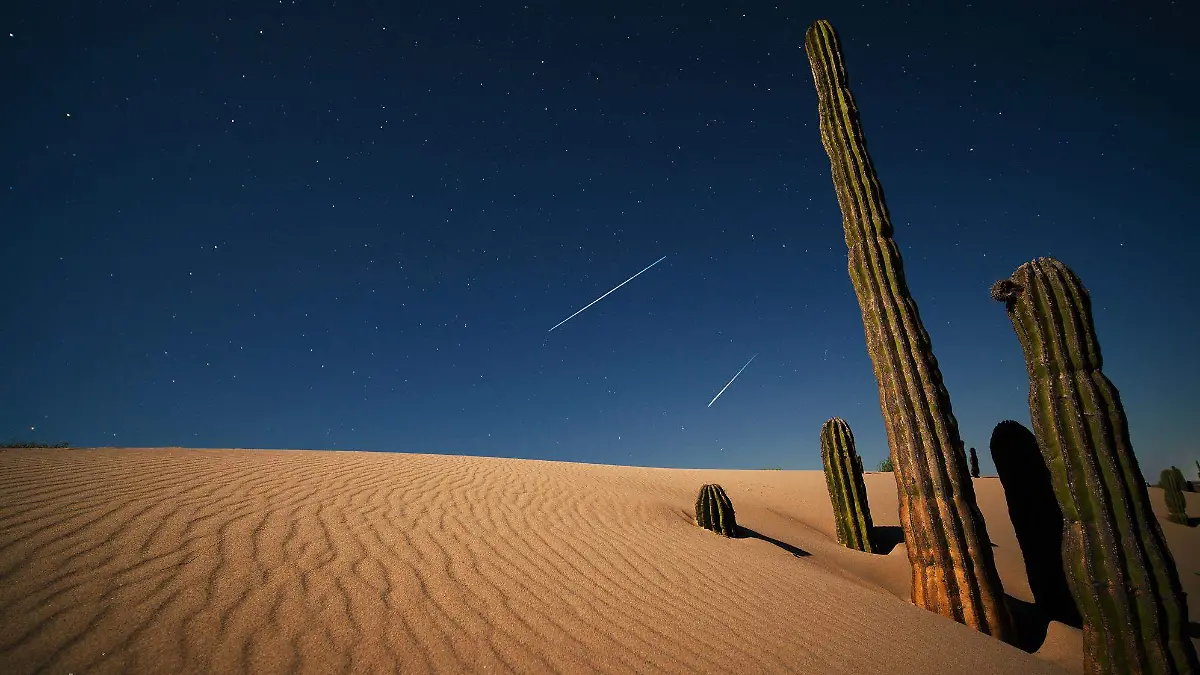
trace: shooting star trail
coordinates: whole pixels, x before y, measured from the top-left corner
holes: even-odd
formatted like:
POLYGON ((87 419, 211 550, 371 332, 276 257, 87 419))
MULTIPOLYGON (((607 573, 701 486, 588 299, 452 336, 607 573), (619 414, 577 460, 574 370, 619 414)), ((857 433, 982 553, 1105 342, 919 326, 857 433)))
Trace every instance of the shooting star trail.
POLYGON ((664 256, 628 279, 607 292, 551 328, 548 332, 551 332, 572 318, 601 300, 608 295, 657 264, 668 256, 664 256))
POLYGON ((733 382, 757 356, 757 354, 751 357, 751 358, 718 393, 710 402, 707 407, 710 407, 733 382))

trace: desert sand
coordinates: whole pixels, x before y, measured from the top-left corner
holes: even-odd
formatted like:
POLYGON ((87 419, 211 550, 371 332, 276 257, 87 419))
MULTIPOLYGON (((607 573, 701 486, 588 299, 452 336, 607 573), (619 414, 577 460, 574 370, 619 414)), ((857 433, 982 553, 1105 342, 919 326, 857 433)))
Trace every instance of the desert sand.
MULTIPOLYGON (((1037 630, 1032 655, 909 604, 907 556, 898 534, 895 483, 891 473, 866 475, 874 522, 895 545, 886 555, 852 551, 838 546, 821 471, 679 470, 456 456, 356 452, 97 448, 0 450, 0 673, 892 673, 1048 674, 1080 671, 1080 631, 1057 623, 1037 630), (728 540, 693 525, 694 496, 705 481, 724 485, 748 536, 728 540)), ((1019 604, 1032 600, 999 480, 984 478, 974 481, 1005 589, 1019 604)), ((1163 522, 1187 592, 1200 598, 1200 531, 1163 522)), ((1200 513, 1200 495, 1189 495, 1192 513, 1200 513)), ((1151 490, 1161 514, 1161 491, 1151 490)))

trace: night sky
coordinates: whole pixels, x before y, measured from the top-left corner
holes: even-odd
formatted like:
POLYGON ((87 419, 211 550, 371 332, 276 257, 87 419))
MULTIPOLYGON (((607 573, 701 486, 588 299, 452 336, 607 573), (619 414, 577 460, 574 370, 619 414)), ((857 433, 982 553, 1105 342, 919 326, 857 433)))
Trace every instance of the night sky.
POLYGON ((1054 255, 1077 272, 1091 292, 1106 371, 1122 394, 1143 472, 1152 477, 1171 462, 1193 475, 1200 385, 1195 267, 1200 45, 1190 31, 1200 18, 1196 2, 1080 3, 983 3, 934 12, 904 3, 482 3, 285 2, 19 3, 0 11, 0 60, 4 65, 0 217, 6 260, 0 268, 0 437, 78 445, 352 449, 518 457, 668 467, 819 468, 819 426, 832 415, 848 420, 868 468, 887 455, 877 390, 864 338, 802 36, 813 19, 828 18, 840 32, 867 139, 892 213, 908 279, 944 375, 966 446, 978 448, 986 474, 990 429, 1004 418, 1029 423, 1026 370, 1011 324, 988 288, 1034 256, 1054 255), (553 331, 550 327, 665 255, 659 263, 553 331), (758 355, 710 408, 708 403, 754 355, 758 355))

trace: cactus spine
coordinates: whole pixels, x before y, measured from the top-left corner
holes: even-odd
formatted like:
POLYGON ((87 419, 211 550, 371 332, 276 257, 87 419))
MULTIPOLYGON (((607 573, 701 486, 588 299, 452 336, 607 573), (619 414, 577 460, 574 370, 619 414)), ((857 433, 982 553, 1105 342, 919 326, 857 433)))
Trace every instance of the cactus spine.
POLYGON ((1181 471, 1177 467, 1173 467, 1163 470, 1160 477, 1160 483, 1163 490, 1166 504, 1168 508, 1168 520, 1179 524, 1188 525, 1189 521, 1186 512, 1186 499, 1183 493, 1185 482, 1181 471))
POLYGON ((960 448, 959 430, 929 338, 907 286, 887 207, 866 147, 857 109, 849 87, 840 44, 832 25, 820 19, 807 30, 805 47, 818 93, 821 138, 831 162, 833 180, 843 219, 849 272, 861 310, 867 346, 873 365, 898 488, 899 511, 911 566, 913 603, 1011 643, 1014 635, 986 530, 960 448))
POLYGON ((727 537, 735 537, 738 531, 733 504, 722 487, 716 484, 706 484, 701 487, 695 506, 695 519, 698 526, 717 533, 727 537))
POLYGON ((826 480, 833 509, 838 541, 846 547, 873 553, 872 534, 873 527, 863 477, 861 460, 855 449, 853 434, 847 423, 837 417, 829 419, 822 427, 820 438, 821 452, 826 480))
POLYGON ((1126 416, 1116 388, 1101 371, 1102 358, 1094 327, 1089 295, 1074 272, 1053 258, 1040 258, 1018 267, 1009 279, 998 281, 992 288, 993 299, 1004 302, 1025 357, 1030 383, 1029 402, 1034 431, 1065 520, 1063 556, 1073 595, 1083 618, 1085 670, 1090 673, 1132 673, 1161 675, 1198 672, 1200 665, 1187 632, 1187 608, 1175 564, 1152 510, 1146 484, 1131 446, 1126 416))

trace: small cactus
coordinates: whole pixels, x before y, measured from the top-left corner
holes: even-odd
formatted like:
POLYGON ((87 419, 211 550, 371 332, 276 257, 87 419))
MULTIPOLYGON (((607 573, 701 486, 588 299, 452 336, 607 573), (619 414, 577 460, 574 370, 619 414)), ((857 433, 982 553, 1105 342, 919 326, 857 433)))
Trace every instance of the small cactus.
POLYGON ((863 477, 861 460, 855 449, 853 434, 847 423, 836 417, 827 421, 822 427, 820 436, 821 452, 826 480, 832 505, 838 541, 846 547, 867 552, 874 552, 871 535, 873 528, 863 477))
POLYGON ((1200 671, 1200 664, 1187 630, 1188 612, 1176 565, 1152 509, 1145 480, 1130 442, 1128 423, 1118 390, 1102 372, 1102 358, 1092 316, 1090 297, 1077 276, 1062 263, 1051 258, 1040 258, 1018 267, 1011 277, 994 283, 991 297, 1004 303, 1024 355, 1030 384, 1029 403, 1034 432, 1065 521, 1063 558, 1071 588, 1083 620, 1084 671, 1093 674, 1173 675, 1200 671))
POLYGON ((969 461, 970 473, 973 478, 980 478, 980 468, 976 448, 972 447, 969 450, 969 461))
POLYGON ((701 527, 727 537, 736 537, 738 530, 733 505, 723 488, 717 484, 707 484, 701 487, 695 506, 695 516, 696 524, 701 527))
POLYGON ((1163 470, 1160 477, 1160 484, 1164 492, 1165 499, 1169 514, 1167 519, 1178 524, 1188 525, 1189 521, 1186 511, 1186 502, 1183 489, 1185 482, 1181 471, 1177 467, 1173 467, 1163 470))

